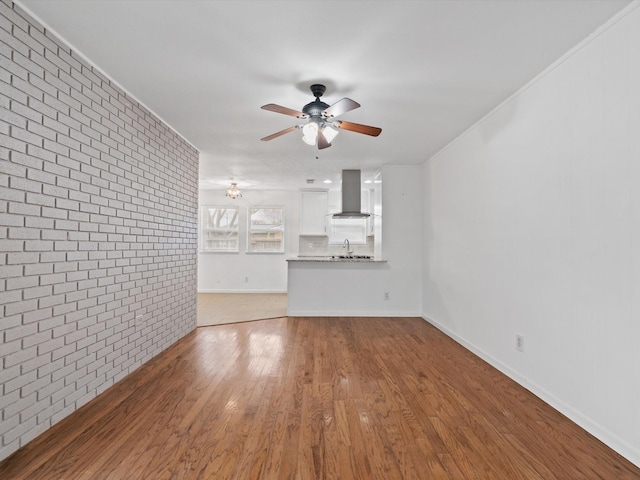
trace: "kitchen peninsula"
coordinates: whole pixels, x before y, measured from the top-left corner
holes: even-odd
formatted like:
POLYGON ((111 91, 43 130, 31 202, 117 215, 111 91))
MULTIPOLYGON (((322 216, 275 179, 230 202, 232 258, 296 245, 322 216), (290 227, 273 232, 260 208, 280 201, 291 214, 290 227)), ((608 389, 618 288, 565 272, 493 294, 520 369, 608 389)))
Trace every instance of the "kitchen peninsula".
POLYGON ((390 267, 386 261, 367 258, 337 258, 338 256, 311 256, 288 259, 288 295, 287 316, 381 316, 387 313, 374 305, 381 303, 378 301, 385 298, 386 286, 382 280, 384 272, 390 267))
POLYGON ((301 220, 298 257, 288 259, 287 292, 287 315, 292 316, 387 316, 391 310, 389 276, 389 264, 381 258, 382 248, 381 183, 370 180, 366 183, 372 186, 363 188, 360 170, 342 170, 341 192, 314 189, 301 191, 301 220))

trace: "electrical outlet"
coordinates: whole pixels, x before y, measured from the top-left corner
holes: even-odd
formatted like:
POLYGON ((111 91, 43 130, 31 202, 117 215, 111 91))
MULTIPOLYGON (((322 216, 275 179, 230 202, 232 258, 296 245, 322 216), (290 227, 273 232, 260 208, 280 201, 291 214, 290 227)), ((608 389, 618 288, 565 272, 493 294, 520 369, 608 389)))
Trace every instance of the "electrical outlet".
POLYGON ((520 335, 516 335, 516 349, 521 352, 524 352, 524 337, 520 335))
POLYGON ((384 299, 385 301, 389 301, 390 300, 390 296, 389 292, 385 292, 384 295, 384 299))
POLYGON ((245 283, 248 283, 249 282, 249 278, 247 277, 245 277, 245 283))

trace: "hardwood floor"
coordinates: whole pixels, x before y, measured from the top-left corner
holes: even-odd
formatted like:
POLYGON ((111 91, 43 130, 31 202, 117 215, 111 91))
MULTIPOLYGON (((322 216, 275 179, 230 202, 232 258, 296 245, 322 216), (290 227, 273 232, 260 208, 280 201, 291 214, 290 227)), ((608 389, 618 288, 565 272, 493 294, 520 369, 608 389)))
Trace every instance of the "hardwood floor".
POLYGON ((0 464, 1 479, 154 479, 446 479, 505 480, 528 479, 640 479, 640 470, 538 399, 419 318, 284 318, 199 328, 0 464))

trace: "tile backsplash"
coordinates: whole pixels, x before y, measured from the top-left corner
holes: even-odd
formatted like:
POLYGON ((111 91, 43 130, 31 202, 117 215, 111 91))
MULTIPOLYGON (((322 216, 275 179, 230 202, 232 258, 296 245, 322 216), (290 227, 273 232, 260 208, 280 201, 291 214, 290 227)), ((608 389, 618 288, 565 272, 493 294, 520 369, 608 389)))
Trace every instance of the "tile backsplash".
MULTIPOLYGON (((301 235, 299 238, 299 256, 320 256, 343 255, 346 253, 344 248, 340 245, 329 245, 328 240, 329 237, 325 235, 314 236, 308 235, 301 235)), ((369 255, 373 256, 374 252, 374 236, 367 236, 367 245, 355 244, 349 246, 355 255, 369 255)))

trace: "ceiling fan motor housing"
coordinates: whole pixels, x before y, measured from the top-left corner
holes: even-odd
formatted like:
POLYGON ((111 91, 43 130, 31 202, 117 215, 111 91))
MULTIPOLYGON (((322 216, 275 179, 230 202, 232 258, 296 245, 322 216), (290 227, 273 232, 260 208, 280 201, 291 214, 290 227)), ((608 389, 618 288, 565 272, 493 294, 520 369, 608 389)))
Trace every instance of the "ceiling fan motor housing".
POLYGON ((321 101, 320 98, 326 91, 326 87, 321 84, 314 84, 309 87, 312 93, 316 99, 303 107, 302 112, 310 117, 314 118, 318 118, 322 116, 322 112, 328 108, 329 108, 329 105, 321 101))
POLYGON ((314 101, 309 103, 303 107, 302 112, 312 118, 317 117, 321 117, 322 112, 328 108, 329 108, 329 105, 325 103, 318 99, 314 101))
POLYGON ((312 93, 316 99, 320 98, 325 92, 326 91, 326 87, 324 85, 320 84, 314 84, 310 86, 310 89, 312 93))

